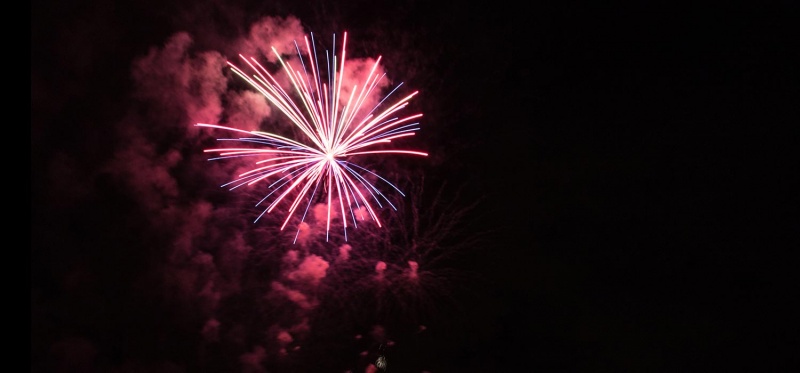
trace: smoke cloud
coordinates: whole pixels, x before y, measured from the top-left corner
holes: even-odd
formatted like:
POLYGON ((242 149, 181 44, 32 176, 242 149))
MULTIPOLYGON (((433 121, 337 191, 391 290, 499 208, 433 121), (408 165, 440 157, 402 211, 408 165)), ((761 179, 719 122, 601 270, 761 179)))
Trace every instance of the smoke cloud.
MULTIPOLYGON (((267 192, 247 185, 234 190, 221 186, 253 165, 242 158, 211 162, 202 150, 217 143, 217 139, 229 135, 197 127, 197 123, 220 124, 244 130, 291 133, 291 125, 275 107, 230 70, 228 62, 241 66, 242 59, 198 44, 190 32, 177 32, 130 63, 131 107, 125 116, 112 124, 117 148, 95 173, 87 176, 92 182, 70 182, 77 178, 86 178, 68 155, 55 157, 48 177, 74 198, 53 199, 64 206, 97 194, 92 185, 111 186, 129 202, 125 209, 143 221, 134 225, 130 245, 148 252, 146 262, 131 280, 131 292, 158 293, 146 299, 154 309, 169 310, 152 317, 182 334, 174 337, 158 330, 146 331, 162 342, 155 348, 180 350, 180 356, 198 356, 198 361, 125 361, 108 368, 123 371, 181 371, 213 362, 224 371, 266 372, 268 367, 288 367, 312 343, 307 336, 328 334, 324 328, 350 327, 370 336, 368 343, 389 343, 386 329, 362 325, 361 316, 375 318, 374 304, 360 300, 379 283, 388 286, 401 276, 417 279, 423 271, 414 252, 396 253, 412 246, 403 243, 393 244, 391 235, 377 230, 363 206, 354 210, 355 216, 342 217, 339 205, 331 209, 324 203, 312 205, 304 222, 287 225, 286 231, 279 228, 283 220, 279 213, 268 213, 255 222, 266 206, 257 204, 267 192), (348 222, 349 243, 336 226, 327 231, 329 217, 338 225, 342 218, 355 219, 348 222), (196 345, 171 348, 174 339, 190 336, 196 345), (236 357, 226 361, 219 350, 236 357)), ((278 62, 273 46, 284 63, 300 68, 295 41, 304 49, 307 33, 297 17, 266 17, 253 23, 244 35, 226 42, 245 57, 254 57, 273 70, 278 62)), ((76 370, 95 365, 101 343, 88 336, 55 341, 49 354, 59 367, 76 370)), ((377 56, 357 59, 349 55, 342 74, 342 102, 360 93, 367 75, 374 69, 379 76, 385 74, 377 56)), ((385 79, 365 97, 364 111, 372 109, 384 97, 391 81, 385 79)), ((281 68, 273 76, 287 88, 289 80, 281 68)), ((72 271, 74 278, 91 277, 89 271, 72 271)), ((333 44, 315 37, 316 47, 333 44)), ((359 361, 358 351, 352 351, 352 361, 359 361)), ((389 214, 378 211, 384 221, 389 214)))

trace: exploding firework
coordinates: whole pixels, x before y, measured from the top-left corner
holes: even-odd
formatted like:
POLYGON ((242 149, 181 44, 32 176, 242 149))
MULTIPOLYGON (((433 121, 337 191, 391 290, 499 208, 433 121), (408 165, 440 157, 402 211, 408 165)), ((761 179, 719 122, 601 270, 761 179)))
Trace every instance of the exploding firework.
MULTIPOLYGON (((247 134, 240 137, 217 140, 240 142, 244 146, 208 149, 204 152, 219 154, 213 160, 240 157, 252 157, 256 159, 251 168, 223 186, 232 190, 244 185, 253 185, 260 182, 268 183, 269 192, 256 205, 267 205, 255 221, 281 205, 288 205, 286 216, 280 228, 284 229, 294 216, 302 211, 300 223, 304 222, 310 206, 318 199, 327 205, 326 240, 329 234, 332 220, 340 216, 346 241, 349 220, 355 228, 359 220, 373 220, 380 228, 381 224, 376 209, 386 205, 396 208, 376 184, 381 181, 403 195, 402 191, 389 181, 364 167, 350 161, 355 156, 397 154, 428 156, 425 152, 387 147, 393 140, 413 135, 419 128, 418 120, 422 115, 397 116, 418 92, 418 90, 390 104, 386 101, 402 84, 397 85, 373 107, 368 107, 369 98, 379 90, 379 83, 386 75, 377 73, 381 57, 377 58, 361 87, 357 82, 350 87, 344 87, 345 56, 347 33, 343 35, 340 55, 325 53, 325 70, 321 70, 312 33, 304 39, 306 59, 296 41, 295 46, 300 65, 299 69, 283 59, 273 46, 272 50, 287 76, 291 87, 287 92, 273 75, 253 57, 239 56, 253 72, 249 74, 229 61, 228 65, 234 72, 267 98, 300 132, 299 138, 291 138, 268 132, 243 130, 221 125, 198 123, 197 126, 220 129, 247 134)), ((295 242, 300 231, 299 224, 295 242)))

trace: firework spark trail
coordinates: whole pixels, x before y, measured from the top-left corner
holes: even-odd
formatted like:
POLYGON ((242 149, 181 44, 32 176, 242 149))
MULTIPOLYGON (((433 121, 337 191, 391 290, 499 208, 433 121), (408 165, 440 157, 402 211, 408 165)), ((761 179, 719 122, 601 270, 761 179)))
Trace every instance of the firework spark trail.
POLYGON ((327 82, 324 82, 313 42, 313 34, 305 39, 305 50, 309 61, 303 58, 300 47, 294 42, 302 69, 295 69, 288 61, 284 61, 273 46, 272 50, 291 83, 292 91, 300 100, 295 100, 278 82, 276 78, 254 58, 239 56, 254 72, 251 76, 228 60, 230 68, 271 102, 303 133, 305 142, 267 132, 243 130, 221 125, 198 123, 197 126, 243 133, 249 135, 232 139, 217 139, 221 141, 234 141, 262 147, 238 147, 205 149, 206 153, 219 153, 213 160, 240 157, 257 157, 254 167, 223 186, 232 190, 244 185, 252 185, 265 180, 274 180, 268 187, 273 190, 255 205, 258 206, 272 196, 277 195, 255 221, 274 210, 282 201, 291 199, 290 195, 295 194, 280 230, 285 228, 307 196, 308 201, 300 221, 304 221, 308 210, 322 185, 327 207, 326 240, 329 235, 334 204, 338 203, 346 241, 348 224, 347 211, 352 218, 353 226, 357 227, 355 210, 366 209, 371 219, 382 226, 372 202, 382 208, 381 199, 394 208, 388 198, 365 177, 367 173, 386 183, 403 195, 401 191, 389 181, 372 172, 344 159, 350 156, 392 154, 427 156, 427 153, 413 150, 374 148, 414 134, 420 122, 412 122, 423 115, 416 114, 400 118, 394 115, 405 108, 418 91, 413 92, 381 111, 376 111, 402 84, 398 85, 361 118, 357 118, 385 74, 375 74, 381 58, 377 58, 361 88, 355 83, 346 102, 342 98, 347 33, 343 34, 341 57, 335 55, 335 34, 333 60, 327 59, 327 82))

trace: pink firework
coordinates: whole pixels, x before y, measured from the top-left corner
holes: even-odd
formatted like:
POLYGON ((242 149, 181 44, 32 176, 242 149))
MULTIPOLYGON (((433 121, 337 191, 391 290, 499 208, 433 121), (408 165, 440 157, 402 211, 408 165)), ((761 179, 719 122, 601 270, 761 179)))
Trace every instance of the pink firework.
POLYGON ((338 211, 341 217, 346 241, 349 215, 355 227, 357 220, 371 219, 381 226, 376 210, 383 201, 394 208, 390 201, 366 175, 385 183, 404 195, 399 189, 386 179, 348 160, 352 156, 396 154, 427 156, 426 152, 387 148, 393 140, 413 135, 419 129, 418 114, 401 117, 397 115, 418 92, 414 92, 392 104, 384 104, 402 83, 396 87, 371 109, 366 107, 367 98, 376 93, 379 81, 386 75, 375 73, 382 58, 378 57, 363 85, 354 84, 347 99, 342 95, 347 33, 342 40, 341 57, 334 55, 327 62, 325 71, 321 71, 313 44, 313 35, 305 38, 306 61, 302 55, 299 46, 295 43, 300 64, 300 70, 284 61, 274 47, 272 49, 291 83, 291 94, 282 87, 271 73, 253 58, 241 57, 253 72, 250 76, 233 63, 227 62, 231 69, 262 94, 300 130, 301 138, 293 139, 267 132, 243 130, 219 125, 198 123, 197 126, 221 129, 248 134, 235 139, 218 139, 238 141, 247 146, 239 147, 206 149, 205 152, 220 154, 212 160, 236 157, 254 157, 253 167, 222 186, 232 189, 267 181, 270 191, 256 206, 269 202, 256 221, 280 205, 288 205, 286 217, 281 227, 282 231, 299 209, 303 208, 301 223, 305 220, 307 213, 315 198, 323 198, 327 205, 326 238, 329 233, 332 219, 338 211))

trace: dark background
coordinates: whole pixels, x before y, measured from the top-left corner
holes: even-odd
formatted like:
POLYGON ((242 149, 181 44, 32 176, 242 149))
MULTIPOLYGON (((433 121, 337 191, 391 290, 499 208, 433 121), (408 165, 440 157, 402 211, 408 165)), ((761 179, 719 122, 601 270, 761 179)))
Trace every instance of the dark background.
POLYGON ((85 178, 90 196, 69 204, 70 191, 53 180, 80 180, 102 166, 122 141, 110 126, 129 112, 131 62, 179 30, 194 33, 200 45, 244 33, 248 24, 264 16, 293 14, 318 35, 347 28, 354 36, 354 48, 385 54, 389 70, 409 73, 409 85, 421 88, 426 119, 421 136, 430 152, 444 154, 431 167, 436 179, 467 186, 467 198, 486 198, 470 218, 492 237, 456 264, 465 270, 481 274, 482 289, 453 291, 467 312, 460 334, 435 334, 414 353, 388 351, 397 371, 473 371, 612 372, 695 371, 795 372, 798 347, 796 258, 798 227, 797 210, 798 40, 793 34, 800 12, 789 2, 709 6, 654 2, 632 3, 545 1, 518 5, 453 3, 404 0, 396 2, 306 2, 36 1, 31 4, 31 371, 207 371, 191 346, 197 343, 196 333, 157 315, 181 315, 166 303, 142 304, 143 294, 120 291, 160 260, 158 245, 145 247, 130 238, 145 231, 130 197, 106 176, 85 178), (155 340, 158 333, 141 330, 161 330, 171 335, 166 342, 155 340), (58 172, 65 161, 73 172, 58 172))

